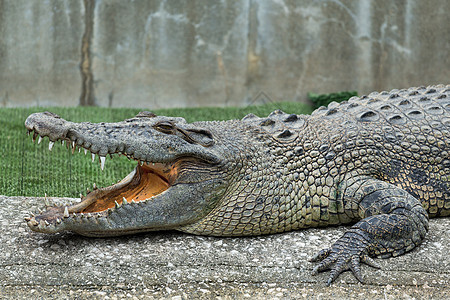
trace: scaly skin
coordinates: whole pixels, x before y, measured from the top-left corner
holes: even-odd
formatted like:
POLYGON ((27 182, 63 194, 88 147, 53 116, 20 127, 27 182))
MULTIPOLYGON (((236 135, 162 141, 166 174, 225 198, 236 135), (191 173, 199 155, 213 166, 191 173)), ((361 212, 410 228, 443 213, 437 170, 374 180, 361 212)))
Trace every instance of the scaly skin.
POLYGON ((360 261, 376 267, 371 257, 399 255, 412 249, 422 242, 428 229, 428 217, 450 216, 450 86, 440 85, 372 94, 316 110, 311 116, 289 115, 277 110, 264 119, 250 114, 243 119, 221 122, 199 122, 188 125, 183 118, 158 117, 146 111, 131 119, 111 124, 71 123, 49 112, 33 114, 24 122, 28 130, 51 141, 64 140, 104 157, 108 154, 120 153, 145 163, 116 185, 91 192, 79 204, 63 207, 52 207, 40 215, 27 218, 28 225, 34 231, 50 233, 67 230, 90 236, 103 236, 127 234, 142 231, 173 229, 195 234, 222 236, 237 236, 267 234, 311 227, 353 223, 351 228, 329 248, 318 253, 311 261, 320 261, 313 273, 331 269, 328 285, 342 272, 350 269, 361 282, 360 261))

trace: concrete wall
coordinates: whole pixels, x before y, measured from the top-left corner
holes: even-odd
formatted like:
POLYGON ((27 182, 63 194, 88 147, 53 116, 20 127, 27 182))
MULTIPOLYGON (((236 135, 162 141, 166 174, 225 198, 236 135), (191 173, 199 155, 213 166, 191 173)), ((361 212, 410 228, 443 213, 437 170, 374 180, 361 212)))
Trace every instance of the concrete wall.
POLYGON ((356 90, 361 94, 371 91, 450 82, 450 24, 448 16, 450 1, 445 0, 373 1, 295 1, 291 0, 263 1, 250 0, 194 1, 54 0, 40 1, 12 0, 0 0, 0 106, 49 105, 93 105, 118 107, 125 106, 154 108, 182 106, 227 105, 246 105, 252 102, 261 102, 267 97, 274 101, 305 101, 307 91, 322 93, 346 90, 356 90))

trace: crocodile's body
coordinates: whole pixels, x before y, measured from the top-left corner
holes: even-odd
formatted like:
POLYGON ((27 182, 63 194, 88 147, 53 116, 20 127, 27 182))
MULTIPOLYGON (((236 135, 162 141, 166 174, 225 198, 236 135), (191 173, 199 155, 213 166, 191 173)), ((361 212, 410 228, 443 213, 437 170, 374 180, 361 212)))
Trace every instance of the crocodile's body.
POLYGON ((250 114, 241 120, 187 124, 182 118, 157 117, 150 113, 142 113, 133 119, 110 124, 71 123, 49 113, 31 115, 26 122, 27 128, 53 141, 65 139, 103 157, 112 153, 122 153, 145 163, 117 185, 91 192, 77 206, 49 208, 44 214, 28 219, 28 224, 34 231, 49 232, 68 230, 87 235, 116 235, 150 230, 175 229, 196 234, 223 236, 236 236, 274 233, 310 227, 353 223, 352 228, 330 248, 319 253, 313 260, 323 260, 314 271, 324 270, 333 265, 329 283, 345 269, 351 269, 360 280, 359 261, 374 264, 369 257, 379 255, 399 255, 417 246, 424 239, 428 226, 428 217, 450 216, 450 86, 441 85, 372 94, 316 110, 311 116, 289 115, 277 110, 264 119, 250 114))

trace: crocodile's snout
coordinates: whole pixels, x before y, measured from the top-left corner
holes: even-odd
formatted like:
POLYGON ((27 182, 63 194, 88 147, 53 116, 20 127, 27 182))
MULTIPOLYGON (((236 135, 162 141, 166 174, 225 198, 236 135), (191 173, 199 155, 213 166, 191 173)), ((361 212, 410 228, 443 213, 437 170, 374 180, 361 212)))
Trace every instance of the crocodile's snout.
POLYGON ((70 122, 66 121, 60 117, 56 114, 49 112, 43 112, 41 113, 34 113, 29 116, 25 121, 25 125, 29 133, 33 130, 35 132, 33 137, 34 139, 38 136, 37 131, 41 137, 49 137, 50 141, 55 141, 59 139, 64 139, 68 130, 70 122))

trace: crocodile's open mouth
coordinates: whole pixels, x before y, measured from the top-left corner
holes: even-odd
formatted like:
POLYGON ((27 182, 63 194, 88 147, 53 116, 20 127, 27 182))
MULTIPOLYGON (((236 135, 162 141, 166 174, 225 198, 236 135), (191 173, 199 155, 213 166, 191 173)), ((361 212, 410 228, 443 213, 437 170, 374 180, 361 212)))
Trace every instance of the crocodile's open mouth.
POLYGON ((102 212, 129 202, 136 202, 145 201, 155 196, 160 194, 169 188, 173 183, 177 175, 177 164, 147 163, 138 163, 137 167, 131 173, 118 183, 108 187, 95 190, 82 199, 82 202, 69 208, 69 212, 90 213, 102 212))
MULTIPOLYGON (((118 209, 126 205, 138 205, 147 201, 151 201, 153 197, 162 194, 172 186, 177 178, 179 173, 180 165, 187 159, 179 159, 173 162, 167 163, 143 162, 126 153, 116 153, 125 155, 130 159, 137 161, 137 165, 135 169, 123 179, 117 183, 108 187, 98 188, 94 185, 94 190, 81 197, 81 202, 72 205, 47 207, 47 210, 37 215, 25 218, 29 225, 40 227, 56 226, 64 221, 65 218, 83 218, 96 217, 109 214, 113 211, 118 209)), ((67 142, 69 148, 72 148, 72 154, 80 146, 66 138, 62 141, 67 142)), ((100 162, 103 171, 105 164, 105 157, 100 156, 100 162)), ((33 141, 39 136, 38 144, 42 141, 41 137, 34 132, 33 141)), ((49 150, 52 150, 54 142, 50 141, 49 150)), ((93 162, 96 154, 92 154, 93 162)), ((87 154, 88 150, 84 149, 87 154)))
POLYGON ((91 153, 92 161, 99 159, 101 170, 105 168, 106 156, 123 155, 136 162, 137 166, 132 172, 119 182, 108 187, 95 188, 81 197, 81 201, 64 204, 51 204, 45 199, 46 209, 25 218, 31 230, 44 233, 52 233, 70 231, 89 236, 114 236, 156 230, 177 229, 197 221, 211 211, 222 197, 226 182, 223 178, 221 161, 212 148, 214 144, 213 134, 208 130, 188 124, 181 118, 158 117, 149 112, 141 112, 134 118, 114 123, 95 123, 86 122, 76 123, 64 120, 57 115, 49 112, 31 114, 25 121, 25 126, 33 139, 39 143, 46 137, 49 141, 48 147, 51 151, 56 142, 64 142, 72 153, 84 150, 85 154, 91 153))

